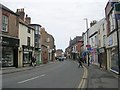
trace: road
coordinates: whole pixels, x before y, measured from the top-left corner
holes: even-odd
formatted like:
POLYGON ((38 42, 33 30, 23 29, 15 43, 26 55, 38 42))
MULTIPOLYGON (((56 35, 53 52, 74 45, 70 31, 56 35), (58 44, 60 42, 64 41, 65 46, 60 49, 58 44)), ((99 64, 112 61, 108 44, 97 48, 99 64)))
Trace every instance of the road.
POLYGON ((82 68, 78 68, 78 64, 75 62, 71 60, 66 60, 62 62, 57 61, 54 63, 45 65, 41 67, 33 69, 20 72, 12 73, 3 75, 3 84, 2 82, 3 88, 78 88, 80 85, 80 83, 82 79, 84 73, 84 69, 82 68))

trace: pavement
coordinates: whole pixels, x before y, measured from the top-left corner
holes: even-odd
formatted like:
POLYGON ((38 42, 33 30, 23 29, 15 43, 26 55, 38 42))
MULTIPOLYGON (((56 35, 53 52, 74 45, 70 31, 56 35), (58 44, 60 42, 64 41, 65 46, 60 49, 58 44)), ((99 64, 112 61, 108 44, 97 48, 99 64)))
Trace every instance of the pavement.
MULTIPOLYGON (((106 70, 103 68, 102 69, 95 65, 91 65, 89 66, 85 65, 86 69, 87 67, 88 73, 88 77, 85 79, 87 79, 86 86, 84 87, 89 88, 113 88, 117 90, 120 90, 120 85, 119 87, 120 83, 120 80, 119 75, 116 74, 110 71, 106 70)), ((29 70, 43 66, 45 65, 38 65, 40 66, 30 67, 16 68, 13 67, 9 68, 2 68, 2 72, 0 74, 4 74, 2 75, 6 74, 18 72, 22 71, 29 70)), ((50 62, 53 63, 55 62, 50 62)))
POLYGON ((50 62, 46 64, 42 64, 38 66, 27 66, 18 68, 14 67, 7 67, 1 68, 0 76, 2 73, 2 75, 12 73, 19 72, 27 70, 29 70, 41 67, 45 65, 55 63, 55 60, 54 62, 50 62))
POLYGON ((88 72, 87 83, 86 88, 100 88, 104 90, 104 89, 108 88, 112 90, 112 89, 115 90, 120 90, 120 76, 118 74, 114 73, 111 71, 106 70, 103 68, 99 68, 99 66, 95 65, 91 65, 89 66, 85 65, 86 69, 87 67, 88 72))

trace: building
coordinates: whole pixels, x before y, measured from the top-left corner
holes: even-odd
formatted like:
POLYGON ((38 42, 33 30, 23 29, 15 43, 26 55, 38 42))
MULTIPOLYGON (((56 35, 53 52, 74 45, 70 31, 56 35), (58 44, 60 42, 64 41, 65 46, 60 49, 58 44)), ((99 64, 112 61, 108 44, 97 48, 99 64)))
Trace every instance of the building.
POLYGON ((55 59, 55 43, 53 42, 55 42, 54 38, 51 34, 47 34, 46 43, 47 41, 48 51, 48 60, 50 61, 54 61, 55 59))
POLYGON ((41 30, 41 48, 42 56, 41 54, 42 59, 42 63, 46 63, 50 61, 54 61, 55 59, 55 46, 54 39, 52 35, 47 33, 45 30, 46 29, 42 27, 41 30))
POLYGON ((71 52, 70 46, 69 48, 68 46, 65 50, 65 55, 66 59, 70 59, 71 57, 70 58, 71 52))
POLYGON ((107 42, 106 44, 107 38, 107 34, 106 23, 106 19, 104 18, 103 17, 102 22, 99 29, 98 30, 98 41, 99 45, 98 43, 99 50, 98 55, 98 61, 101 61, 102 63, 102 68, 103 66, 106 70, 107 68, 107 55, 106 46, 107 42))
POLYGON ((37 24, 30 24, 30 26, 31 26, 35 29, 34 40, 35 50, 36 60, 38 65, 42 63, 41 58, 41 41, 40 43, 41 39, 41 32, 40 34, 41 30, 41 25, 37 24))
POLYGON ((11 10, 3 5, 0 4, 1 7, 0 8, 2 12, 2 14, 0 18, 3 20, 1 20, 2 22, 2 29, 1 27, 2 33, 1 37, 2 39, 2 66, 5 67, 18 67, 18 49, 19 45, 18 30, 19 26, 18 19, 19 15, 15 13, 11 10))
POLYGON ((56 57, 65 56, 63 54, 63 50, 61 49, 57 49, 56 52, 56 57))
POLYGON ((107 67, 108 69, 113 71, 114 72, 118 73, 119 69, 118 64, 118 45, 117 38, 118 40, 117 36, 116 23, 115 11, 114 7, 115 3, 118 3, 118 0, 114 1, 115 0, 109 0, 105 8, 105 13, 107 24, 107 47, 106 45, 107 49, 107 67))
POLYGON ((82 36, 76 36, 74 39, 69 41, 70 45, 69 48, 70 46, 71 52, 71 59, 76 60, 78 55, 79 55, 80 51, 81 40, 80 42, 81 39, 82 41, 82 36))
POLYGON ((28 20, 28 19, 25 19, 29 17, 27 16, 27 14, 25 18, 25 13, 24 10, 25 9, 17 9, 17 12, 15 13, 19 14, 19 37, 20 41, 19 50, 19 62, 18 63, 19 67, 28 66, 30 65, 32 55, 34 55, 34 31, 35 31, 33 27, 29 26, 30 22, 31 24, 31 19, 29 18, 30 20, 29 21, 29 22, 25 20, 28 20))
POLYGON ((99 38, 99 32, 98 31, 100 30, 100 26, 103 24, 104 20, 105 19, 101 19, 101 20, 97 22, 95 20, 95 23, 94 22, 90 22, 95 24, 92 24, 92 25, 89 29, 89 40, 90 48, 89 49, 92 60, 92 64, 93 63, 97 65, 99 64, 98 56, 99 54, 98 50, 99 52, 99 41, 98 36, 99 38))

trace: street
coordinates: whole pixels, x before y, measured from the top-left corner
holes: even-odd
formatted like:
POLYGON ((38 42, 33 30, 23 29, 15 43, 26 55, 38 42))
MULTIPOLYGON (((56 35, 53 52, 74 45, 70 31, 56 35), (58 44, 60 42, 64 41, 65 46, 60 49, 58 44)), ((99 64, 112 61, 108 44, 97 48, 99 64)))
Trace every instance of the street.
POLYGON ((3 84, 2 82, 3 88, 78 88, 79 85, 81 80, 82 80, 83 72, 84 74, 84 69, 82 68, 78 68, 78 64, 75 62, 71 60, 66 60, 62 62, 56 61, 55 63, 46 65, 45 66, 33 69, 20 72, 12 73, 8 74, 4 74, 3 77, 3 84))

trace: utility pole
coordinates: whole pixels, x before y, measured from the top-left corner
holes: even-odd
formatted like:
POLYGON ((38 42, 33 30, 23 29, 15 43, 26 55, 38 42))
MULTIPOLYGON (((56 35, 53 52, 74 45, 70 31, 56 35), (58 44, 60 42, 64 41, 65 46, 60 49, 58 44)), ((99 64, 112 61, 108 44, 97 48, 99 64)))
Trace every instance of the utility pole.
MULTIPOLYGON (((87 35, 87 45, 89 45, 89 43, 88 38, 89 40, 88 33, 88 19, 86 18, 83 19, 86 21, 86 25, 87 35)), ((90 63, 89 60, 89 51, 87 46, 88 54, 88 67, 90 63)))

